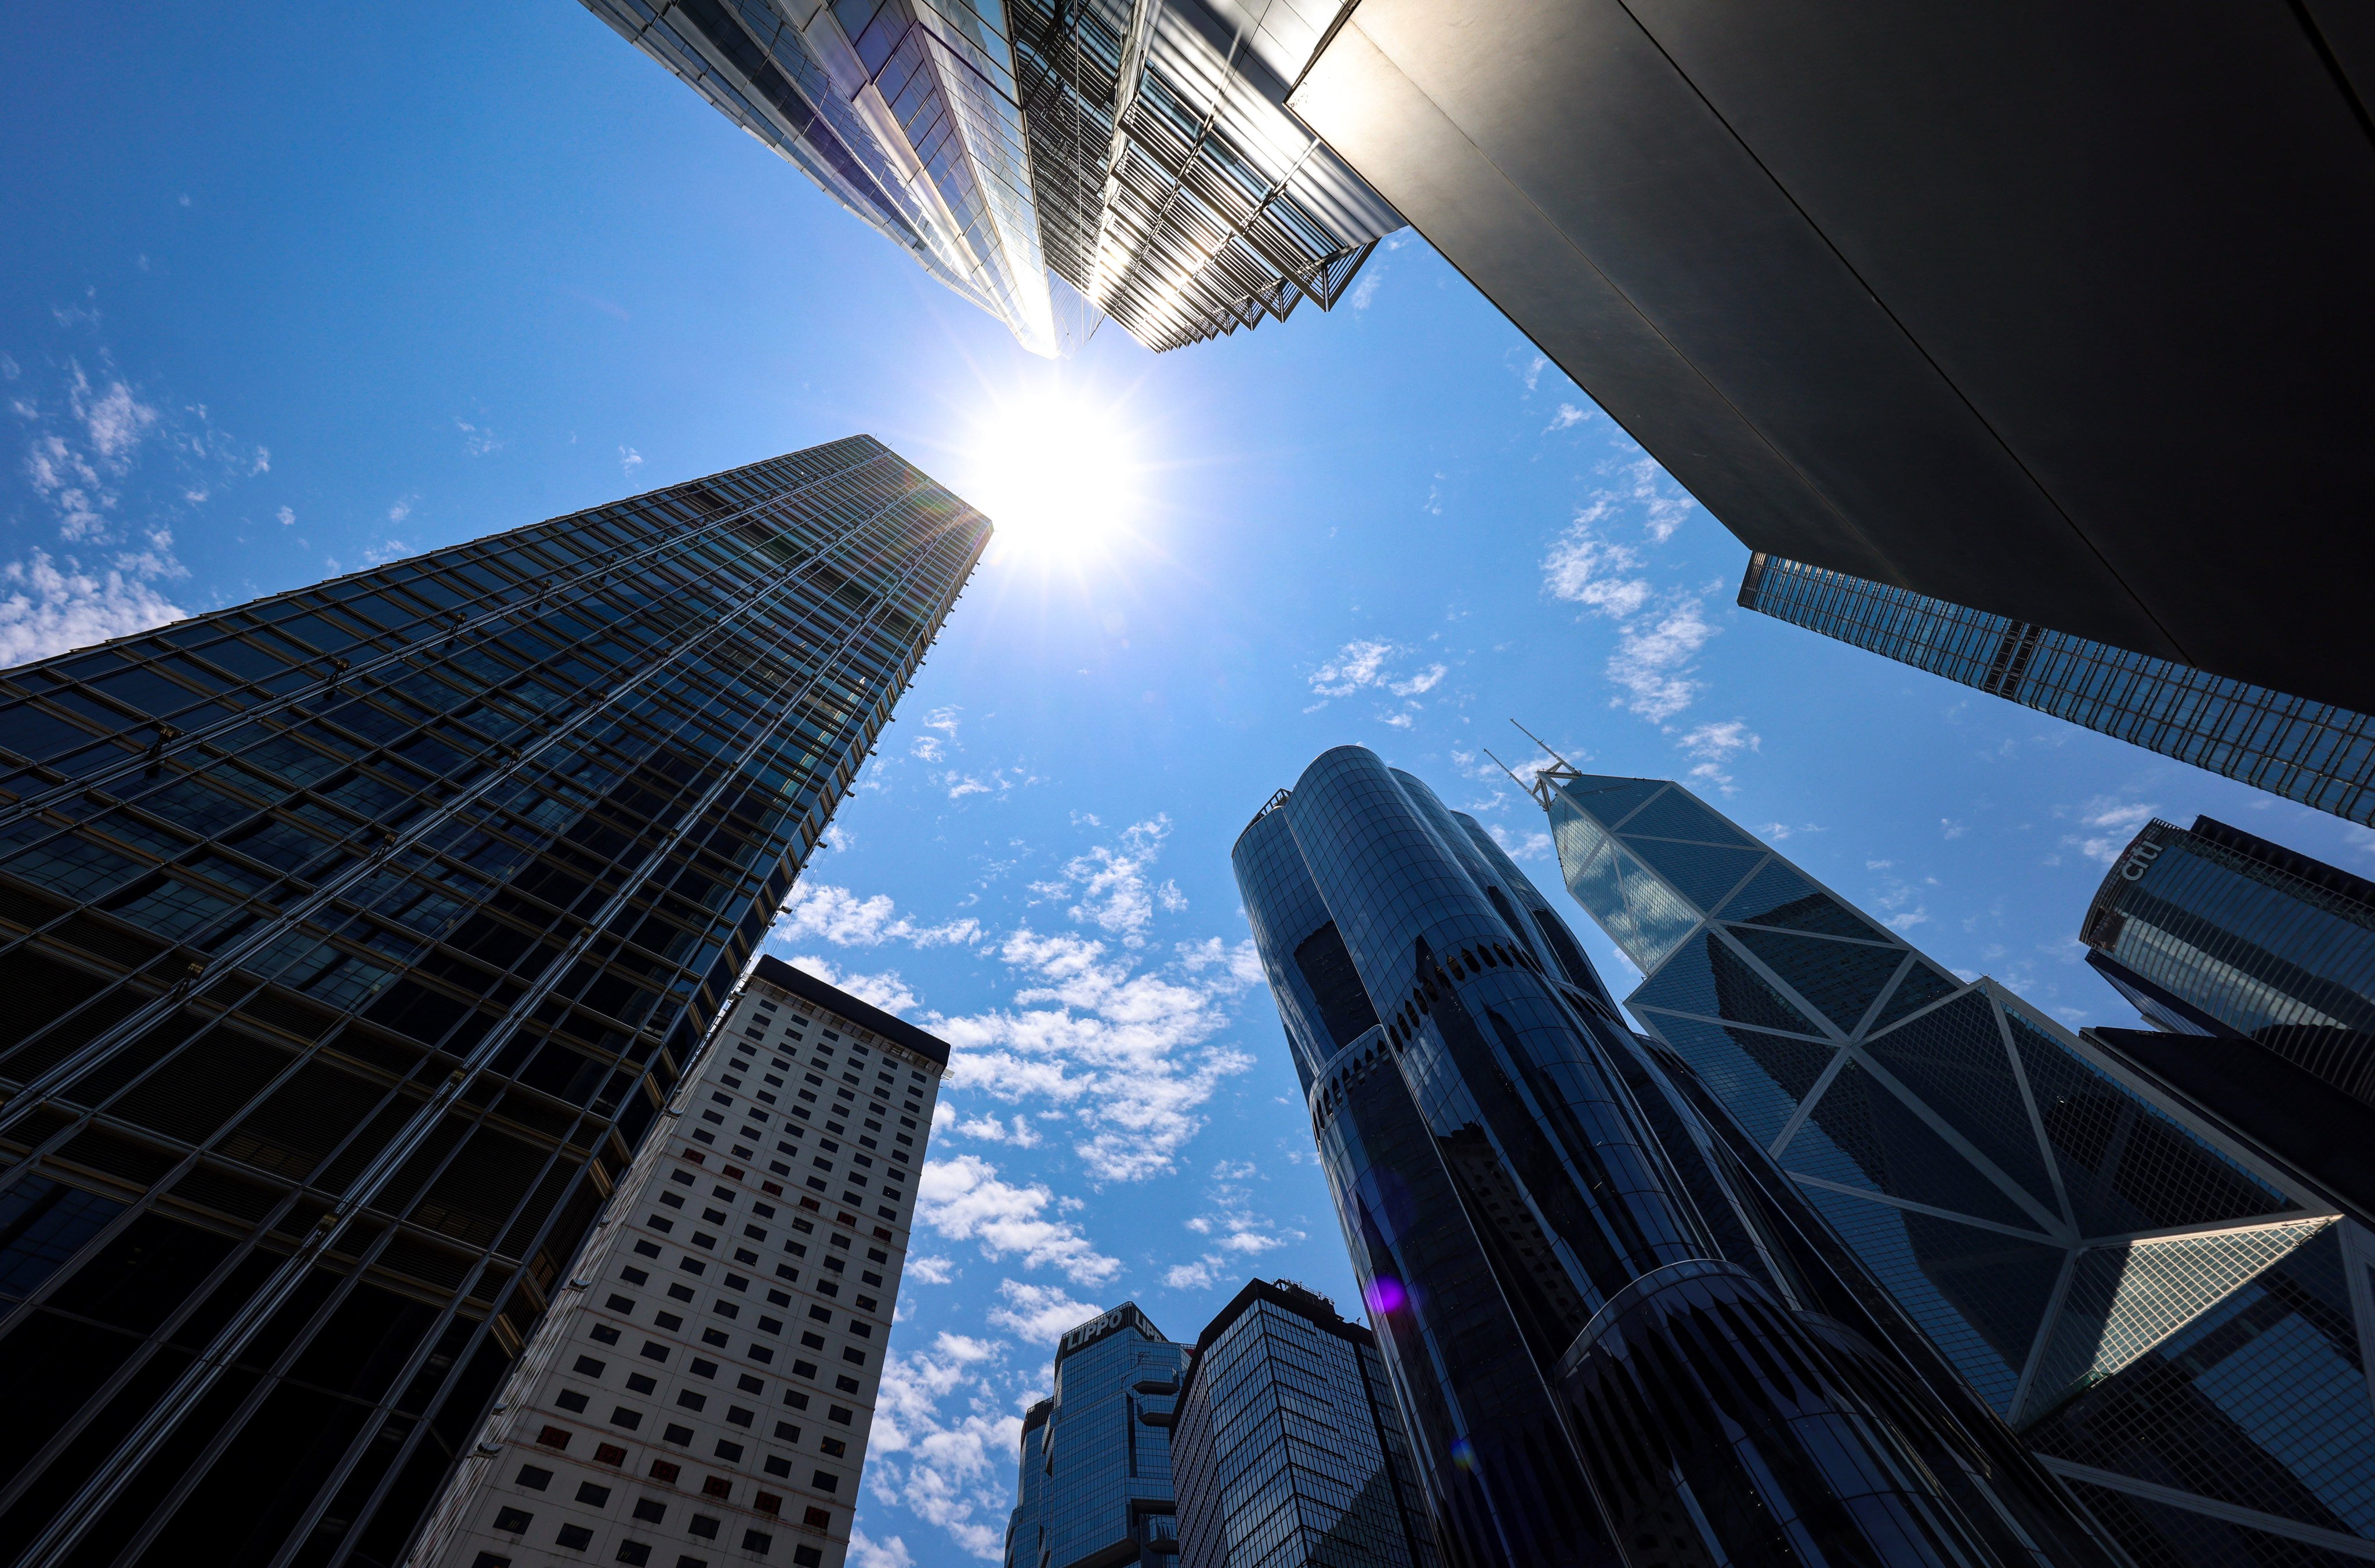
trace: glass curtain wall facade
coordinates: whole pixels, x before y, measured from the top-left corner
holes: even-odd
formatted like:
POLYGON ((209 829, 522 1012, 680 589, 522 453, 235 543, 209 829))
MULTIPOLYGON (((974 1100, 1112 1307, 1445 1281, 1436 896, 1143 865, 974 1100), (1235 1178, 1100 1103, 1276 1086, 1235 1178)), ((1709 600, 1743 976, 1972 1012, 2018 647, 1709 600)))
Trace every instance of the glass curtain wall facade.
POLYGON ((1291 1282, 1252 1281, 1203 1329, 1181 1383, 1172 1443, 1183 1568, 1436 1568, 1432 1526, 1375 1337, 1367 1328, 1344 1321, 1326 1299, 1291 1282))
POLYGON ((189 620, 0 675, 0 1384, 11 1412, 0 1443, 0 1557, 15 1562, 395 1562, 758 942, 987 544, 988 522, 871 438, 857 437, 189 620))
POLYGON ((1694 1071, 1967 1381, 2141 1564, 2345 1562, 2375 1555, 2375 1411, 2367 1374, 2370 1237, 2316 1195, 1991 981, 1962 982, 1674 784, 1583 774, 1560 766, 1536 781, 1569 890, 1646 977, 1625 1003, 1642 1027, 1694 1071))
POLYGON ((934 277, 1005 322, 1025 348, 1053 356, 1058 346, 1030 184, 1030 165, 1014 61, 998 0, 584 0, 588 8, 745 130, 808 174, 833 197, 908 252, 934 277))
POLYGON ((1285 96, 1345 6, 1280 0, 1011 0, 1012 36, 1027 124, 1043 252, 1058 277, 1148 348, 1160 352, 1288 316, 1306 298, 1331 309, 1380 237, 1402 227, 1401 218, 1285 109, 1285 96))
POLYGON ((410 1557, 411 1568, 504 1568, 559 1560, 658 1568, 762 1562, 799 1568, 841 1568, 847 1552, 880 1371, 911 1229, 915 1169, 921 1161, 947 1044, 770 956, 762 957, 613 1197, 599 1226, 410 1557))
POLYGON ((2107 875, 2081 925, 2089 962, 2154 1025, 2170 1032, 2249 1038, 2351 1096, 2375 1105, 2375 884, 2208 818, 2198 818, 2190 831, 2158 819, 2144 828, 2107 875))
POLYGON ((1053 1393, 1026 1412, 1021 1440, 1016 1506, 1010 1518, 1004 1552, 1004 1568, 1168 1568, 1179 1550, 1171 1444, 1176 1393, 1190 1347, 1169 1341, 1134 1303, 1127 1303, 1063 1334, 1055 1355, 1053 1393))
POLYGON ((1741 606, 2361 824, 2375 825, 2375 718, 2132 651, 1762 552, 1753 555, 1738 595, 1741 606))
POLYGON ((2099 1562, 2100 1550, 2050 1495, 2014 1497, 1971 1464, 1972 1438, 1900 1358, 1806 1308, 1806 1299, 1782 1282, 1724 1153, 1590 985, 1568 978, 1528 884, 1479 827, 1362 748, 1327 751, 1248 825, 1232 856, 1257 943, 1309 1098, 1314 1132, 1447 1562, 1456 1564, 1809 1562, 2099 1562))

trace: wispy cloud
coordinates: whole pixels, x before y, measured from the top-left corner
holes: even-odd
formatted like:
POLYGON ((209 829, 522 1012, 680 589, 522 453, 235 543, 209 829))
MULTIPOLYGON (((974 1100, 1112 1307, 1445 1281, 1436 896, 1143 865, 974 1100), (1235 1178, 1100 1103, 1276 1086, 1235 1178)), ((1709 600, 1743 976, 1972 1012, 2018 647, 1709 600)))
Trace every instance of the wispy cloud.
POLYGON ((2105 865, 2112 863, 2133 840, 2136 832, 2158 813, 2155 804, 2126 801, 2109 796, 2097 796, 2081 807, 2064 809, 2056 814, 2076 819, 2082 831, 2062 837, 2061 843, 2076 847, 2086 857, 2105 865))
POLYGON ((889 895, 877 894, 862 898, 839 885, 802 880, 794 889, 771 934, 774 940, 791 944, 817 937, 839 947, 873 947, 898 941, 918 948, 978 942, 983 937, 979 920, 964 918, 922 926, 899 913, 889 895))
POLYGON ((1543 434, 1571 429, 1594 418, 1594 411, 1571 403, 1562 403, 1544 428, 1543 434))
MULTIPOLYGON (((995 1369, 1007 1351, 999 1342, 944 1332, 922 1353, 892 1348, 886 1355, 869 1447, 868 1489, 943 1531, 970 1554, 995 1562, 1001 1555, 1007 1488, 1021 1434, 1020 1418, 1000 1409, 985 1373, 995 1369)), ((910 1568, 913 1559, 900 1538, 880 1540, 854 1532, 849 1561, 859 1568, 910 1568)))
POLYGON ((508 443, 505 440, 497 436, 490 427, 458 419, 455 420, 455 427, 464 436, 464 451, 470 456, 483 456, 500 450, 508 443))
POLYGON ((635 469, 643 466, 644 460, 638 451, 631 447, 623 444, 619 447, 619 453, 622 475, 631 477, 635 469))
POLYGON ((1410 728, 1423 707, 1413 700, 1436 690, 1448 674, 1447 665, 1432 661, 1413 669, 1398 669, 1395 665, 1412 651, 1388 640, 1365 639, 1349 643, 1308 675, 1308 685, 1319 701, 1305 710, 1307 713, 1325 707, 1329 701, 1367 691, 1402 699, 1401 707, 1379 710, 1378 718, 1392 727, 1410 728))
POLYGON ((1747 729, 1743 720, 1702 724, 1685 734, 1677 744, 1698 761, 1690 771, 1690 776, 1728 795, 1737 793, 1732 775, 1724 770, 1737 752, 1757 750, 1762 744, 1759 737, 1747 729))
POLYGON ((793 954, 786 961, 816 977, 893 1015, 903 1015, 919 1007, 919 999, 895 970, 868 973, 846 972, 831 961, 812 954, 793 954))

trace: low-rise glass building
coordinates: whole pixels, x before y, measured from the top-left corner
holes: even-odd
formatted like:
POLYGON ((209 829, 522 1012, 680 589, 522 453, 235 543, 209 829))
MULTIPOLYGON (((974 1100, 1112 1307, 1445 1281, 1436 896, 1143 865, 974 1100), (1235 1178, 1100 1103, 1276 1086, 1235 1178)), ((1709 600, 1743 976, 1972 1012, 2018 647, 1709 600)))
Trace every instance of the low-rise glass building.
POLYGON ((1436 1568, 1433 1529, 1383 1362, 1370 1329, 1343 1320, 1326 1299, 1290 1281, 1250 1281, 1200 1334, 1180 1385, 1172 1443, 1182 1568, 1436 1568))

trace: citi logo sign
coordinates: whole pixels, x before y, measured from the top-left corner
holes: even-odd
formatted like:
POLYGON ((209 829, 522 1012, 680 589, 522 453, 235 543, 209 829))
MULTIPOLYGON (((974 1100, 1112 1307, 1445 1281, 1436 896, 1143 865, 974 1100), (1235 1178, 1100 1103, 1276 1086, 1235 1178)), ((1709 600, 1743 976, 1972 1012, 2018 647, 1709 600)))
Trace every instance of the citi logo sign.
POLYGON ((2130 881, 2139 880, 2162 852, 2163 846, 2157 843, 2141 841, 2132 845, 2120 868, 2121 878, 2130 881))

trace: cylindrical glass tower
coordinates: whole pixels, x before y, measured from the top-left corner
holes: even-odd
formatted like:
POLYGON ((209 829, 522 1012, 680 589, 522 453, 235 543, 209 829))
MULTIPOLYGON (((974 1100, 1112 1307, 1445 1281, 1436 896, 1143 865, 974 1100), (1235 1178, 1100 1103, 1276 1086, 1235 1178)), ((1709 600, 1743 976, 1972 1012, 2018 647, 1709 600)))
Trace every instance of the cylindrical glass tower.
POLYGON ((1338 1211, 1444 1532, 1447 1559, 1470 1563, 1992 1563, 2049 1557, 1998 1508, 1974 1506, 1952 1418, 1867 1339, 1803 1310, 1771 1269, 1702 1146, 1666 1150, 1656 1132, 1694 1114, 1668 1091, 1645 1106, 1635 1087, 1657 1087, 1571 940, 1482 831, 1362 748, 1327 751, 1250 825, 1233 855, 1239 884, 1302 1079, 1338 1211))

